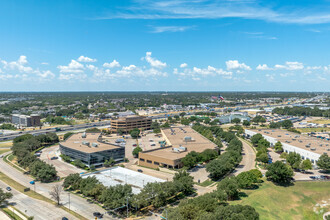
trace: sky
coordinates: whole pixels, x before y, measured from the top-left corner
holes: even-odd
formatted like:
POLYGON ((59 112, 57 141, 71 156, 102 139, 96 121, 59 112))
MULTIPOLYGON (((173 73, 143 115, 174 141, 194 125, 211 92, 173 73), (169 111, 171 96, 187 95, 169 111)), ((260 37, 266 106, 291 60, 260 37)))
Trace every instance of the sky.
POLYGON ((330 0, 284 0, 189 0, 74 0, 1 0, 0 8, 0 91, 308 91, 330 91, 330 0))

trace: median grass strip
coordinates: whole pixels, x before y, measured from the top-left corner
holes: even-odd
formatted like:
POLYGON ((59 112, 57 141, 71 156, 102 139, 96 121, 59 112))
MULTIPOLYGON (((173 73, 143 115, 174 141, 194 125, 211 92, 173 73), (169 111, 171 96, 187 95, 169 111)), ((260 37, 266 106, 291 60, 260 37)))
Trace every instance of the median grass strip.
MULTIPOLYGON (((56 202, 32 190, 25 192, 24 191, 27 187, 24 186, 12 179, 6 175, 4 173, 0 172, 0 180, 4 182, 18 191, 30 197, 43 201, 47 202, 51 204, 56 205, 56 202)), ((87 219, 79 214, 63 206, 60 206, 58 207, 66 211, 79 219, 87 219)))
POLYGON ((3 158, 4 161, 13 167, 21 172, 23 172, 23 173, 27 171, 25 170, 19 166, 17 165, 13 162, 12 162, 15 158, 16 157, 12 154, 9 154, 3 158))
POLYGON ((25 220, 23 219, 16 214, 8 208, 2 208, 2 209, 11 219, 16 220, 25 220))

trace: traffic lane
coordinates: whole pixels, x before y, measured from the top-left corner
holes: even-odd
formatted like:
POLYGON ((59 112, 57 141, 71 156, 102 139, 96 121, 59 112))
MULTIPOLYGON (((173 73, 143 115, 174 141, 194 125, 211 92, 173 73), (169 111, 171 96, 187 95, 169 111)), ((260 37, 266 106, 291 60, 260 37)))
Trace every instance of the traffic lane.
MULTIPOLYGON (((1 158, 0 163, 0 171, 21 184, 26 187, 29 187, 34 190, 34 187, 36 188, 36 192, 48 198, 53 200, 49 194, 53 187, 58 184, 62 184, 62 182, 52 183, 45 183, 35 182, 35 187, 29 183, 34 179, 29 176, 22 173, 5 162, 1 158)), ((100 213, 106 212, 102 208, 95 204, 88 203, 86 199, 80 197, 74 194, 71 194, 70 199, 70 205, 71 209, 83 216, 89 218, 93 219, 93 212, 102 212, 100 213)), ((69 209, 69 197, 65 196, 62 201, 65 206, 69 209)), ((103 219, 112 219, 105 216, 103 219)), ((8 152, 4 154, 5 156, 8 152)))
MULTIPOLYGON (((57 207, 56 206, 40 200, 34 199, 20 192, 13 188, 10 192, 14 195, 13 196, 10 200, 8 200, 10 204, 28 216, 34 216, 34 219, 39 220, 50 219, 59 220, 63 217, 66 217, 70 219, 78 219, 65 211, 57 207)), ((0 187, 4 189, 4 191, 6 191, 5 189, 8 185, 1 181, 0 182, 0 187)))
POLYGON ((255 163, 256 155, 254 151, 250 145, 249 145, 244 141, 242 141, 243 147, 242 156, 242 160, 233 173, 236 176, 241 173, 247 171, 254 169, 255 169, 255 163))

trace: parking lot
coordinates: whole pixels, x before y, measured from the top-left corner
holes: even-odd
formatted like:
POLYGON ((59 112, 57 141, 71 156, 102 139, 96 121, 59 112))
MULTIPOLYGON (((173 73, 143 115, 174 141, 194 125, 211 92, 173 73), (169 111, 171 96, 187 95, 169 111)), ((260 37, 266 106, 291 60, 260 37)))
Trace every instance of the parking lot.
POLYGON ((59 146, 57 145, 55 146, 49 147, 42 150, 42 152, 40 156, 40 159, 46 162, 46 163, 54 165, 58 173, 58 176, 63 177, 65 177, 71 174, 76 173, 80 173, 85 171, 76 167, 71 164, 67 163, 63 161, 62 160, 60 156, 59 146), (53 157, 57 157, 57 159, 50 159, 53 157))

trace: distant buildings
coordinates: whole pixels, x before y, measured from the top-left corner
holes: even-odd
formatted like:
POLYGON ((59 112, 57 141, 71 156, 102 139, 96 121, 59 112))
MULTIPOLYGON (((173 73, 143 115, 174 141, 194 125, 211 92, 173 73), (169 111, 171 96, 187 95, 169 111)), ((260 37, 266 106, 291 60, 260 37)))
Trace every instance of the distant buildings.
POLYGON ((148 117, 143 116, 131 115, 132 116, 120 117, 121 118, 111 120, 111 129, 110 127, 111 132, 116 133, 117 133, 120 131, 124 133, 127 133, 136 128, 144 130, 148 130, 152 128, 151 127, 152 119, 148 117))
POLYGON ((217 145, 212 142, 191 128, 192 127, 178 127, 174 128, 162 129, 161 131, 167 146, 151 150, 145 151, 139 153, 139 165, 152 168, 158 168, 159 166, 167 168, 181 168, 183 165, 181 159, 185 157, 188 153, 194 151, 199 153, 207 149, 218 150, 217 145))
POLYGON ((112 158, 116 161, 122 161, 125 157, 125 147, 118 145, 106 143, 102 141, 101 133, 78 133, 72 135, 67 139, 59 144, 60 146, 60 153, 69 156, 74 160, 79 159, 88 166, 94 165, 99 166, 103 164, 107 160, 112 158))
POLYGON ((245 120, 250 121, 250 117, 248 116, 247 112, 233 112, 233 113, 216 118, 217 120, 218 118, 221 124, 231 123, 232 120, 236 118, 240 119, 242 123, 245 120))
POLYGON ((17 114, 13 114, 12 117, 12 123, 19 126, 28 127, 37 127, 41 125, 40 120, 40 116, 35 114, 31 114, 30 116, 17 114))

